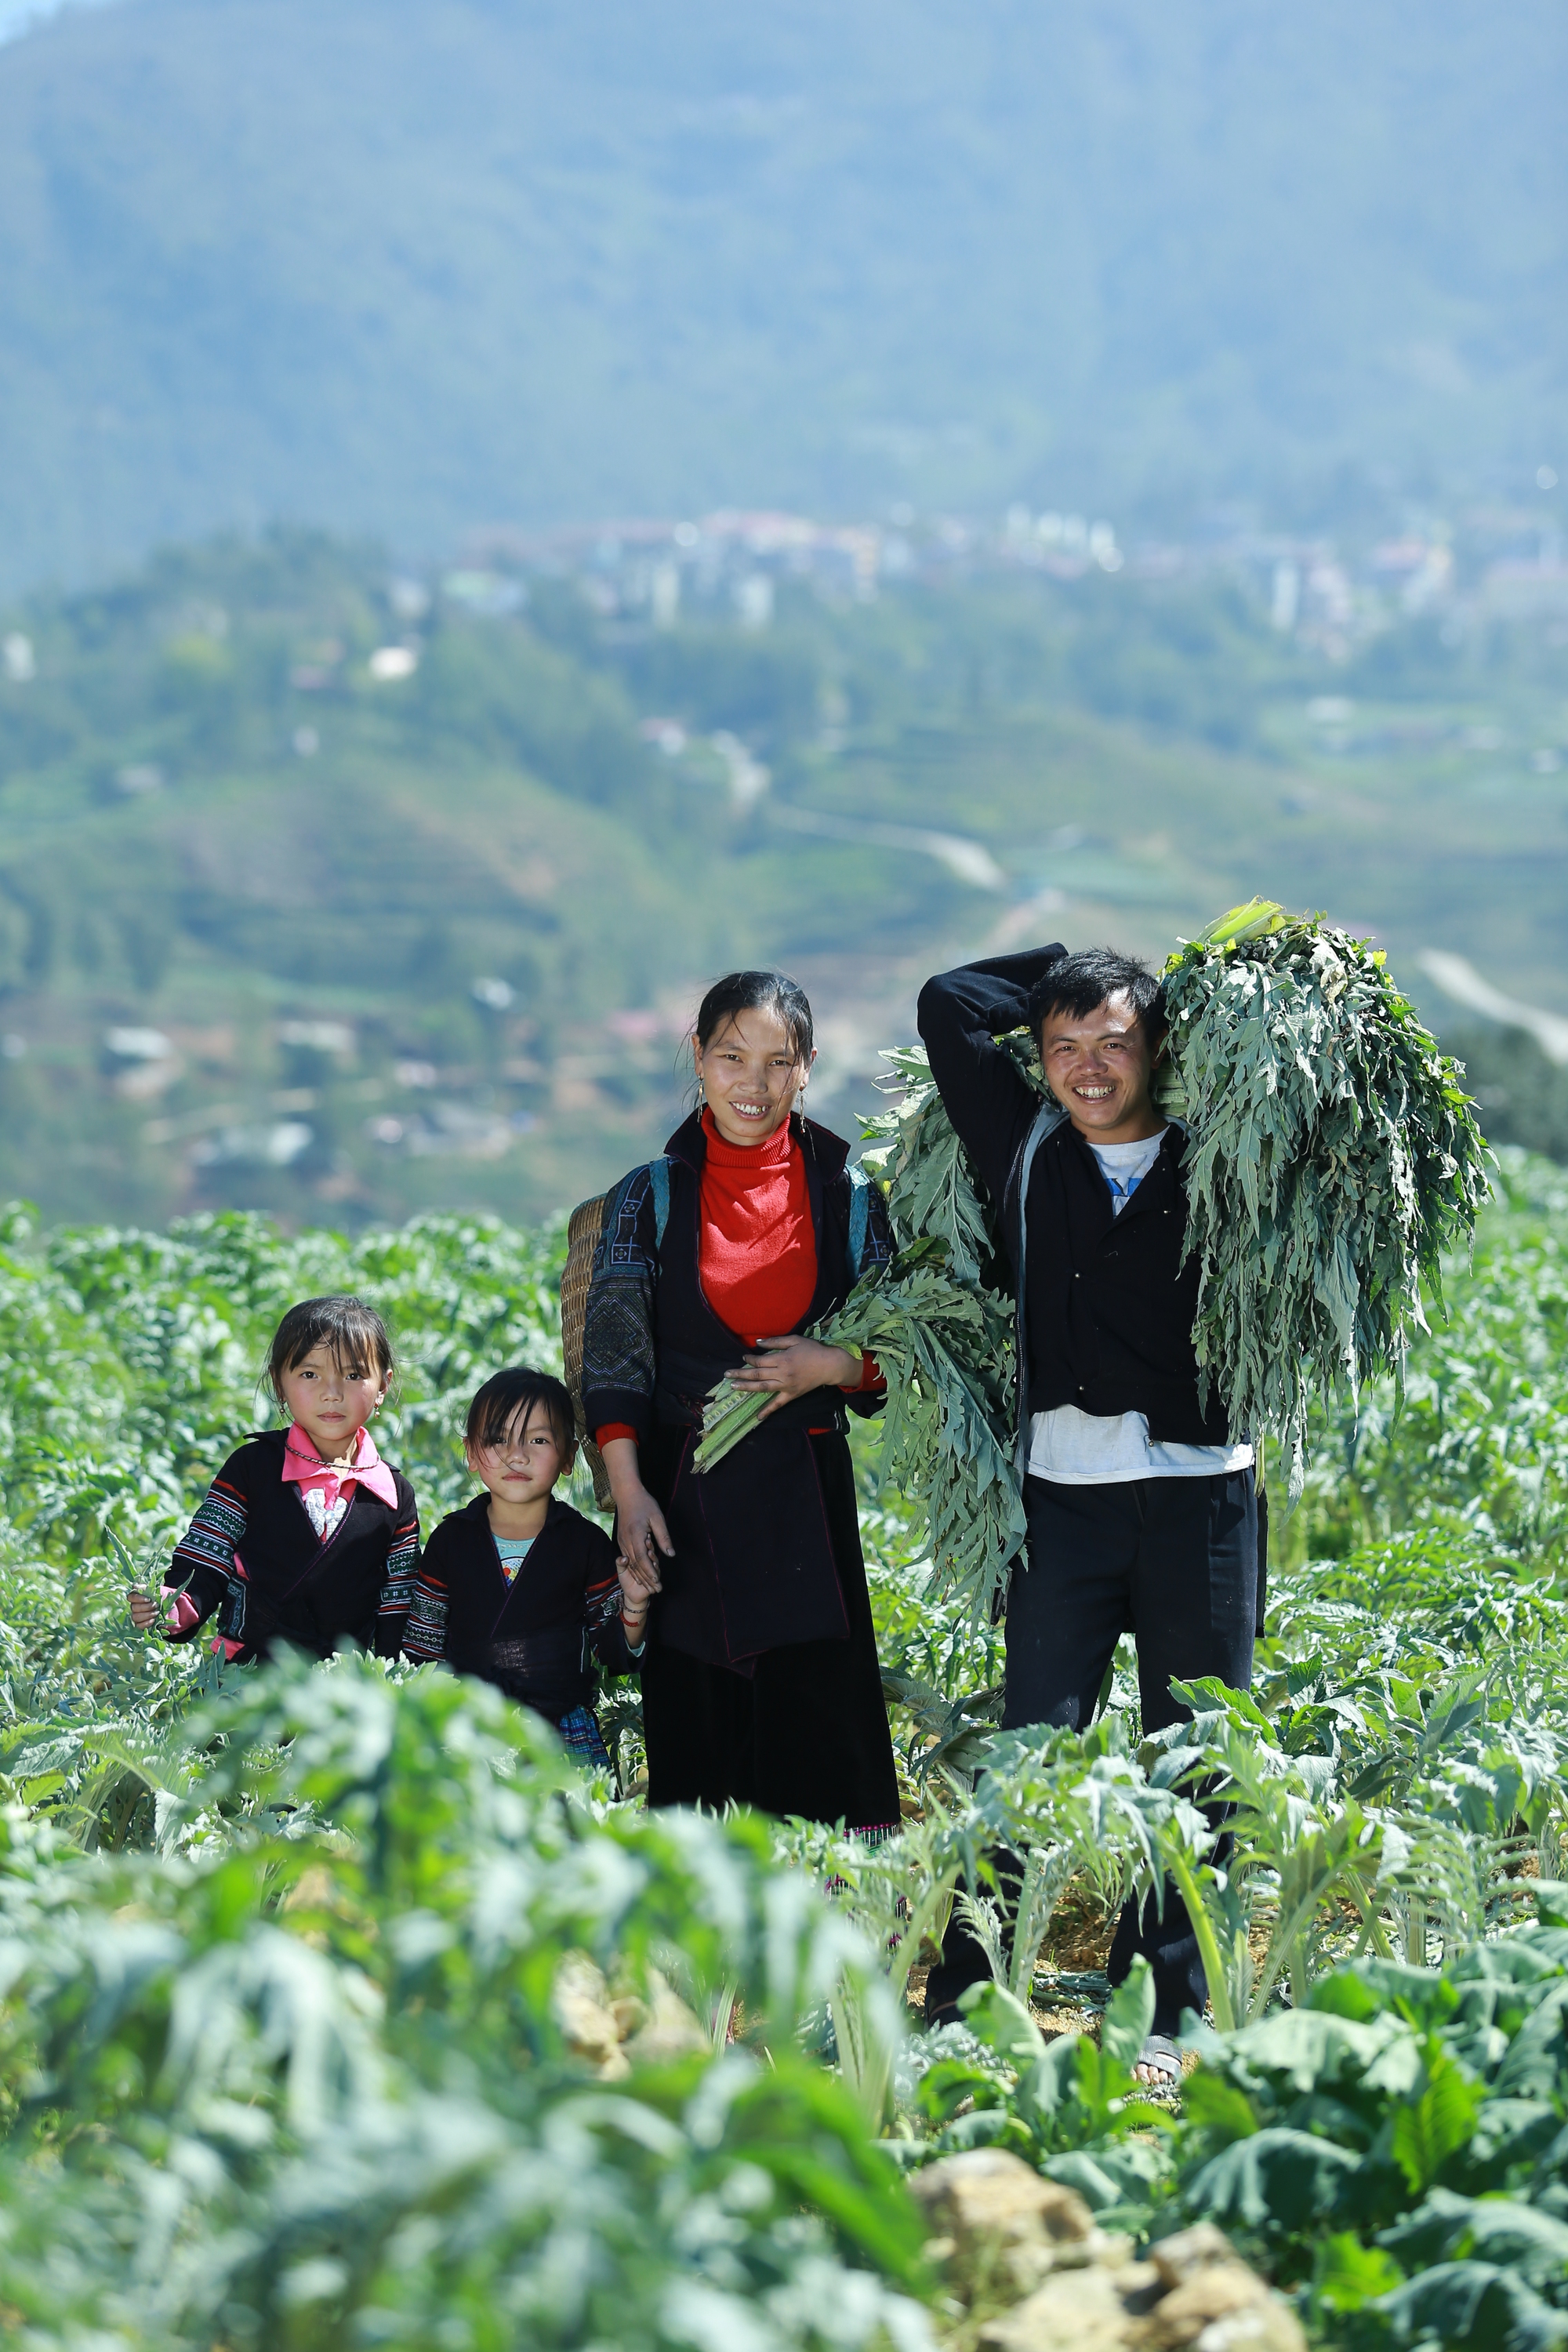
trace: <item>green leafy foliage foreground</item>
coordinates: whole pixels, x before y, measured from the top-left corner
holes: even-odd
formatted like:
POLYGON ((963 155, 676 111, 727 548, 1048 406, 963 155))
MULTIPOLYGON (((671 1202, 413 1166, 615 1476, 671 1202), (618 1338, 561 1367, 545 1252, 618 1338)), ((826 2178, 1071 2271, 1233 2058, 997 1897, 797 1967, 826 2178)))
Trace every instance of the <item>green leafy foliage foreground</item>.
POLYGON ((552 1739, 482 1687, 427 1675, 400 1689, 368 1661, 321 1672, 300 1663, 245 1680, 192 1726, 204 1764, 161 1790, 153 1852, 90 1862, 15 1823, 0 1917, 8 2002, 2 2066, 8 2122, 0 2296, 51 2341, 106 2325, 125 2343, 339 2344, 352 2317, 359 2341, 414 2345, 714 2343, 921 2342, 920 2314, 889 2284, 913 2272, 919 2239, 893 2174, 845 2089, 791 2047, 795 2016, 865 1960, 803 1879, 774 1880, 761 1826, 608 1813, 587 1795, 552 1739), (725 1977, 742 1986, 773 2058, 718 2049, 694 2012, 725 1977))
POLYGON ((643 1815, 485 1689, 356 1659, 228 1677, 131 1635, 106 1521, 137 1551, 165 1532, 253 1409, 253 1369, 281 1306, 311 1287, 356 1283, 390 1310, 407 1368, 390 1453, 414 1468, 429 1517, 461 1491, 455 1416, 482 1370, 552 1347, 559 1241, 451 1219, 349 1244, 205 1220, 163 1237, 76 1234, 40 1248, 17 1220, 0 1272, 0 1405, 8 1517, 0 1594, 0 2317, 25 2343, 66 2346, 915 2346, 949 2325, 898 2171, 958 2147, 1001 2143, 1079 2190, 1105 2224, 1146 2235, 1215 2218, 1282 2284, 1323 2341, 1354 2347, 1549 2345, 1568 2336, 1568 1932, 1562 1929, 1568 1627, 1557 1571, 1565 1370, 1557 1307, 1568 1207, 1553 1171, 1512 1161, 1470 1275, 1448 1269, 1453 1326, 1415 1348, 1403 1420, 1374 1399, 1347 1475, 1325 1442, 1300 1517, 1337 1556, 1278 1573, 1252 1696, 1194 1687, 1194 1722, 1144 1743, 1127 1679, 1085 1737, 994 1734, 999 1646, 954 1596, 932 1599, 897 1506, 866 1515, 873 1590, 912 1818, 880 1849, 813 1827, 643 1815), (1214 2004, 1179 2104, 1151 2105, 1131 2083, 1147 1988, 1136 1978, 1090 2032, 1051 2034, 1076 1986, 1059 1974, 1061 1923, 1173 1874, 1204 1924, 1214 2004), (994 1942, 999 1981, 960 2030, 911 2036, 900 1996, 956 1898, 994 1942), (1002 1840, 1024 1856, 1023 1895, 1006 1903, 984 1858, 1002 1840), (1198 1795, 1232 1806, 1223 1866, 1198 1795))

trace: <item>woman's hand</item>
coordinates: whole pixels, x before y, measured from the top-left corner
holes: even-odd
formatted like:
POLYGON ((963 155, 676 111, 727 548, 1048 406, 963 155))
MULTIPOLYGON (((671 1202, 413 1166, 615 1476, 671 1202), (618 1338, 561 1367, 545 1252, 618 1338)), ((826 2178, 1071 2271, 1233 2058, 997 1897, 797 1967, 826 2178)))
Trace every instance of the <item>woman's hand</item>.
POLYGON ((641 1481, 637 1444, 633 1438, 611 1438, 601 1450, 615 1504, 618 1551, 617 1570, 625 1595, 640 1596, 643 1603, 662 1590, 659 1556, 673 1557, 674 1549, 661 1508, 641 1481))
POLYGON ((128 1596, 130 1612, 132 1623, 140 1631, 149 1631, 157 1624, 160 1614, 159 1605, 148 1592, 133 1589, 128 1596))
POLYGON ((616 1525, 618 1548, 617 1569, 624 1597, 630 1597, 646 1609, 648 1601, 661 1591, 660 1556, 672 1557, 674 1549, 662 1512, 655 1499, 639 1483, 636 1492, 616 1502, 616 1525))
POLYGON ((792 1400, 823 1387, 849 1390, 858 1387, 863 1369, 860 1355, 801 1335, 761 1339, 757 1352, 748 1355, 744 1367, 731 1372, 730 1381, 735 1389, 768 1391, 769 1399, 758 1419, 764 1418, 792 1400))

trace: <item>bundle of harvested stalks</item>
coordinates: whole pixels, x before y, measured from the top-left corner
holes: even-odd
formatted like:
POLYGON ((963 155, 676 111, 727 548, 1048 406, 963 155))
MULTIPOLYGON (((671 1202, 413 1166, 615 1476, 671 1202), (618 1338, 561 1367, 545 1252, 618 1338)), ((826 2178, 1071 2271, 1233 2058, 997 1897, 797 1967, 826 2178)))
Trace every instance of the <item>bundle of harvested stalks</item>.
POLYGON ((824 1334, 835 1344, 872 1354, 887 1378, 889 1391, 879 1463, 879 1493, 889 1484, 926 1509, 935 1585, 967 1600, 976 1622, 983 1619, 1027 1533, 1014 1453, 1011 1397, 1013 1319, 1010 1303, 997 1291, 953 1280, 943 1264, 947 1244, 935 1238, 913 1246, 859 1285, 824 1334))
MULTIPOLYGON (((862 1165, 882 1183, 890 1223, 900 1249, 908 1249, 922 1237, 934 1236, 946 1244, 946 1272, 957 1283, 972 1286, 986 1282, 992 1275, 997 1244, 992 1213, 932 1080, 924 1046, 886 1049, 881 1057, 891 1066, 880 1087, 902 1089, 900 1100, 890 1108, 863 1123, 863 1136, 871 1148, 862 1152, 862 1165)), ((1033 1050, 1023 1038, 1005 1042, 1017 1047, 1021 1066, 1033 1050)), ((1044 1091, 1037 1060, 1032 1081, 1044 1091)))
POLYGON ((1380 1373, 1400 1375, 1413 1332, 1426 1328, 1423 1289, 1439 1299, 1442 1255, 1469 1236, 1489 1189, 1488 1153, 1462 1086, 1462 1069, 1444 1056, 1389 975, 1383 954, 1321 919, 1289 917, 1277 903, 1256 900, 1225 916, 1171 956, 1163 979, 1170 1042, 1161 1107, 1186 1120, 1191 1139, 1184 1163, 1189 1247, 1203 1274, 1194 1336, 1203 1392, 1218 1390, 1236 1430, 1268 1431, 1287 1448, 1292 1499, 1301 1487, 1308 1411, 1315 1391, 1351 1393, 1380 1373))
MULTIPOLYGON (((737 1387, 726 1373, 705 1401, 702 1433, 692 1456, 692 1467, 699 1475, 713 1468, 735 1448, 758 1423, 770 1401, 766 1392, 737 1387)), ((814 1328, 809 1336, 822 1336, 814 1328)))

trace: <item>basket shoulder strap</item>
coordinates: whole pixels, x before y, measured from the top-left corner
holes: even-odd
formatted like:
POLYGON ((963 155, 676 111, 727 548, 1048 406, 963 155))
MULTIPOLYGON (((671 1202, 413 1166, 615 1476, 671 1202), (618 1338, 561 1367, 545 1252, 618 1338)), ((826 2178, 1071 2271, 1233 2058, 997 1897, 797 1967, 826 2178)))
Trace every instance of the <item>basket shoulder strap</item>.
POLYGON ((670 1160, 668 1156, 660 1156, 648 1163, 655 1212, 656 1255, 660 1252, 668 1221, 670 1203, 670 1160))
POLYGON ((866 1249, 870 1211, 870 1182, 864 1170, 858 1163, 847 1170, 850 1190, 848 1236, 849 1266, 852 1278, 858 1278, 866 1249))

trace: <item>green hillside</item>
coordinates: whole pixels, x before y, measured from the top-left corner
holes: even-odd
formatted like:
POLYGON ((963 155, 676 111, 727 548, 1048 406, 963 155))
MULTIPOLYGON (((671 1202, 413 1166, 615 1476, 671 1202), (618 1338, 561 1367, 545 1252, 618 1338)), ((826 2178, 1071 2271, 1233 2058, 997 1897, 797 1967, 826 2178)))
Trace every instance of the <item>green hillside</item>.
MULTIPOLYGON (((485 614, 463 574, 434 591, 391 577, 378 552, 298 534, 170 554, 114 589, 0 611, 0 1190, 35 1197, 48 1215, 162 1218, 187 1207, 249 1204, 312 1223, 475 1205, 540 1216, 583 1195, 660 1141, 679 1111, 679 1045, 702 982, 731 961, 778 960, 801 972, 820 1011, 823 1054, 814 1100, 849 1133, 887 1044, 910 1036, 918 984, 944 961, 1044 937, 1114 938, 1153 953, 1256 888, 1377 933, 1418 992, 1424 946, 1459 952, 1506 990, 1561 1010, 1568 960, 1568 723, 1552 624, 1475 632, 1455 650, 1416 621, 1392 626, 1340 664, 1276 635, 1243 583, 989 573, 904 584, 858 605, 784 581, 771 627, 747 631, 718 599, 661 631, 600 609, 590 580, 501 581, 485 614)), ((1516 1135, 1545 1142, 1517 1055, 1500 1077, 1516 1135)))
POLYGON ((833 511, 1026 499, 1151 509, 1258 490, 1316 520, 1327 499, 1529 479, 1556 452, 1564 381, 1563 245, 1568 175, 1558 123, 1568 28, 1552 0, 1260 11, 1240 0, 1116 0, 1092 11, 875 0, 851 12, 814 0, 771 10, 445 0, 138 0, 61 16, 0 49, 0 583, 102 576, 159 541, 283 515, 378 532, 416 551, 480 522, 779 502, 833 511))

